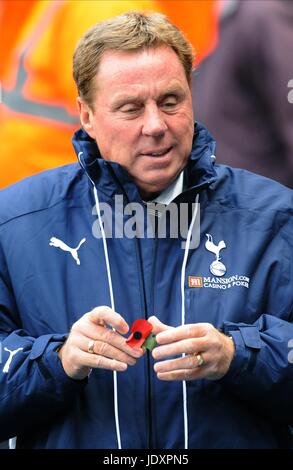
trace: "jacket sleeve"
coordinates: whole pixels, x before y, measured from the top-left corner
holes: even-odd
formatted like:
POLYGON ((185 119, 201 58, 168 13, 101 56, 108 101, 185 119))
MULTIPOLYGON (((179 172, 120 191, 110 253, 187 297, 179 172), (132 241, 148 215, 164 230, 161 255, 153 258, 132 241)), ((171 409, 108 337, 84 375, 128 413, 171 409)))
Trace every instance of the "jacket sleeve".
POLYGON ((278 421, 293 423, 293 406, 292 402, 293 390, 293 323, 264 313, 253 325, 243 323, 239 324, 225 322, 224 331, 233 338, 235 345, 235 354, 228 372, 220 382, 240 398, 248 402, 258 410, 278 421))
POLYGON ((41 425, 66 412, 72 401, 85 385, 88 380, 76 381, 68 377, 64 371, 56 350, 65 340, 67 334, 48 334, 36 338, 29 335, 21 326, 18 311, 3 254, 0 246, 0 423, 0 441, 7 439, 22 433, 29 427, 41 425))
POLYGON ((240 317, 243 323, 226 321, 223 326, 224 332, 233 338, 235 345, 235 354, 228 372, 222 379, 222 383, 229 387, 229 390, 257 411, 274 420, 284 423, 293 423, 293 293, 293 241, 292 237, 293 229, 293 192, 282 193, 287 197, 283 199, 280 191, 278 201, 284 207, 276 213, 270 234, 270 244, 266 245, 267 255, 262 252, 260 259, 262 276, 265 289, 260 309, 258 317, 253 323, 245 324, 245 314, 240 317))

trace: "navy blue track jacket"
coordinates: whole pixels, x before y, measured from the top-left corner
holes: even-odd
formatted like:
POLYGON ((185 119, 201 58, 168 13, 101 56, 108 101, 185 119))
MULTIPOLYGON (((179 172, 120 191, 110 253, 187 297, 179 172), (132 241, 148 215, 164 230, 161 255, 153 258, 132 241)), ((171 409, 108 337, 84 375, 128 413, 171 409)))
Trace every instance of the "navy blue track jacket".
MULTIPOLYGON (((96 187, 100 202, 114 205, 115 195, 123 196, 123 203, 142 202, 137 187, 121 165, 101 159, 94 142, 81 130, 75 134, 74 144, 82 165, 72 164, 33 176, 0 192, 0 335, 1 339, 0 390, 0 440, 16 436, 18 448, 117 448, 113 393, 113 371, 95 369, 87 380, 75 381, 65 374, 56 350, 64 341, 73 323, 97 305, 111 305, 103 240, 94 236, 97 222, 93 183, 96 187), (71 251, 55 245, 52 239, 62 241, 71 251)), ((215 144, 206 130, 197 123, 192 150, 185 172, 185 190, 173 202, 192 204, 199 195, 201 221, 199 246, 189 249, 185 273, 184 298, 186 323, 208 322, 234 338, 235 355, 228 373, 220 380, 186 381, 189 448, 277 448, 289 446, 290 434, 288 424, 293 422, 293 208, 292 191, 268 179, 214 163, 215 144)), ((155 315, 164 323, 173 326, 181 325, 181 271, 184 253, 181 236, 170 238, 167 233, 166 238, 107 238, 107 242, 116 309, 130 325, 136 319, 155 315)), ((153 370, 153 360, 147 353, 136 365, 117 375, 119 417, 122 448, 184 448, 184 427, 182 383, 159 381, 153 370)), ((129 220, 130 214, 124 214, 124 221, 129 220)))

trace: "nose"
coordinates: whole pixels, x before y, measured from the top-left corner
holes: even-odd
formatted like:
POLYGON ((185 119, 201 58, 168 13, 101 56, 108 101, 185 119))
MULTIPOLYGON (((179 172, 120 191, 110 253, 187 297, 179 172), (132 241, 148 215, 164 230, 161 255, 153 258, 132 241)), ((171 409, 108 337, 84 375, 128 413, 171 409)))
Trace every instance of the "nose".
POLYGON ((154 105, 145 108, 143 124, 142 131, 143 135, 155 137, 160 137, 164 135, 167 129, 167 126, 161 111, 156 105, 154 105))

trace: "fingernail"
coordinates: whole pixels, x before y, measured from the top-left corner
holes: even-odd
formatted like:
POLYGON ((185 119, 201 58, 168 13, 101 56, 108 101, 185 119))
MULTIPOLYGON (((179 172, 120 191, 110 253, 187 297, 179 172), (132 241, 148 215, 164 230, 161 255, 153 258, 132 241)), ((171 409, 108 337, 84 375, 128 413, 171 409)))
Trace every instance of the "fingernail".
POLYGON ((164 338, 164 334, 163 333, 159 333, 156 335, 156 339, 157 343, 159 343, 162 337, 163 340, 164 338))

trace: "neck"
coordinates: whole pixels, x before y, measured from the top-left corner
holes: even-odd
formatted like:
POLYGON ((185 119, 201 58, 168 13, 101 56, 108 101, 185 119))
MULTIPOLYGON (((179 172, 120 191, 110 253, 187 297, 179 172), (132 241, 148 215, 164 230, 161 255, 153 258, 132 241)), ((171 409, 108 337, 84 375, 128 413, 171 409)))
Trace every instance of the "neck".
POLYGON ((144 201, 149 201, 154 199, 159 195, 161 191, 157 192, 148 192, 141 190, 139 191, 141 196, 144 201))

